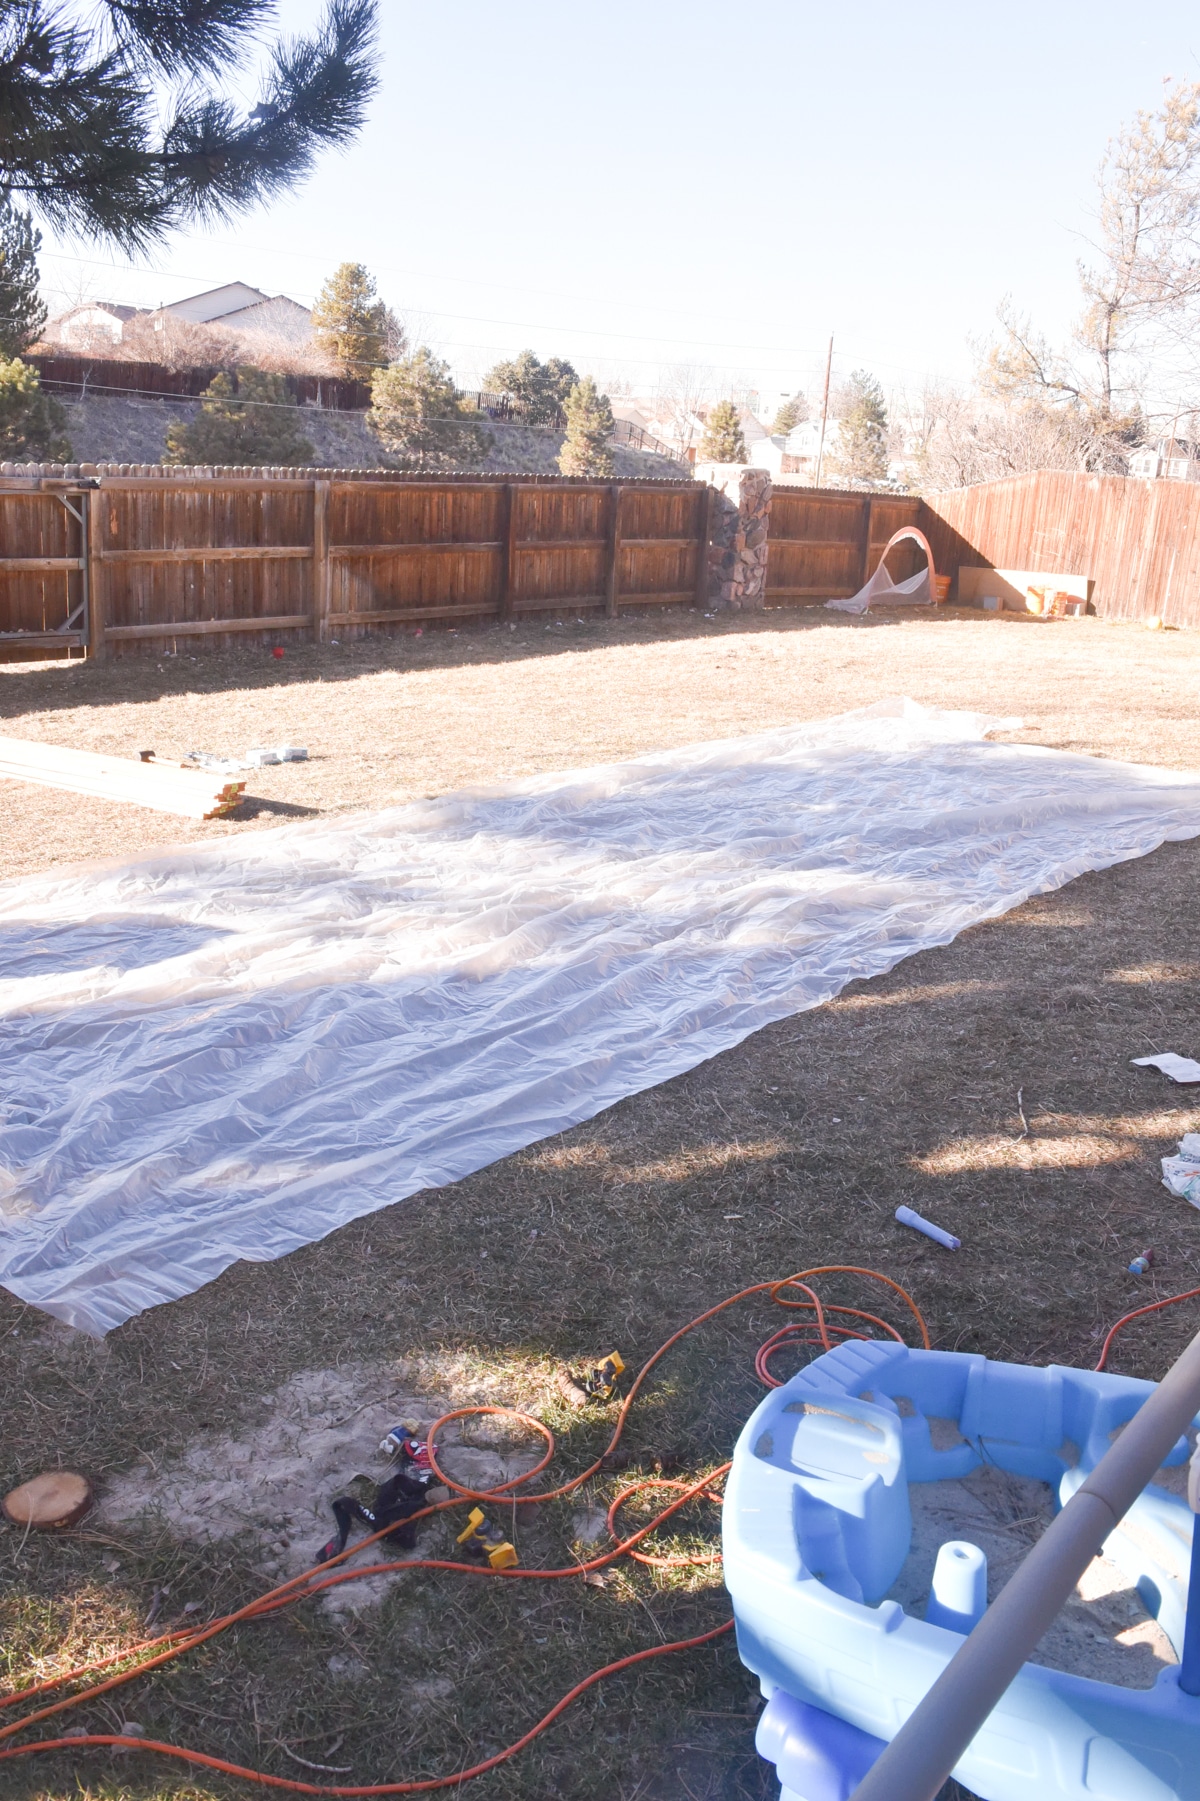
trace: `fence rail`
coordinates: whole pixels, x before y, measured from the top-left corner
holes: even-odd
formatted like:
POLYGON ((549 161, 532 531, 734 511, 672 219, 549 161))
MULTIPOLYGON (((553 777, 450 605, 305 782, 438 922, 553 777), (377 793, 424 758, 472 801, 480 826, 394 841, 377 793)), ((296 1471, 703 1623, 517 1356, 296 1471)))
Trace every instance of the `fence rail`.
POLYGON ((707 487, 675 481, 602 482, 530 477, 399 477, 389 472, 142 469, 36 478, 0 476, 0 656, 86 643, 94 657, 201 637, 220 645, 299 632, 319 640, 426 621, 514 619, 551 612, 617 612, 632 606, 704 604, 707 579, 707 487))

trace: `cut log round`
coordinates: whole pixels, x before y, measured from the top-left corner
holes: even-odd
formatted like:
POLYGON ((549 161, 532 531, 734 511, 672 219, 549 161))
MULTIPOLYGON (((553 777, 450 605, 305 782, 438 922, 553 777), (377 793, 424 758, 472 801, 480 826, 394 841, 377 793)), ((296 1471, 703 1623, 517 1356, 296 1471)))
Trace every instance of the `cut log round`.
POLYGON ((90 1508, 93 1498, 91 1486, 83 1476, 66 1470, 40 1474, 8 1493, 2 1503, 4 1514, 14 1525, 46 1529, 61 1529, 75 1525, 90 1508))

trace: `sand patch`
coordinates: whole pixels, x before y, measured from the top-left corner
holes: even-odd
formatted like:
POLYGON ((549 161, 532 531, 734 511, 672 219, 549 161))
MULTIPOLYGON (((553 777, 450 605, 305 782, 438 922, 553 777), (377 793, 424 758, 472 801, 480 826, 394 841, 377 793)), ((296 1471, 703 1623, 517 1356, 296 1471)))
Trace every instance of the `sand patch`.
MULTIPOLYGON (((909 1556, 889 1595, 916 1617, 923 1617, 938 1548, 947 1540, 960 1538, 978 1546, 988 1557, 988 1599, 995 1597, 1055 1515, 1049 1484, 984 1466, 957 1480, 909 1484, 914 1529, 909 1556)), ((1061 1671, 1130 1688, 1151 1688, 1164 1665, 1178 1662, 1172 1645, 1122 1571, 1106 1559, 1096 1558, 1083 1573, 1077 1589, 1039 1645, 1031 1661, 1061 1671)))
MULTIPOLYGON (((344 1365, 338 1370, 304 1371, 261 1398, 262 1421, 235 1434, 201 1432, 178 1459, 155 1466, 148 1460, 110 1481, 101 1495, 95 1521, 125 1528, 154 1515, 182 1539, 209 1543, 249 1533, 258 1541, 257 1564, 273 1584, 307 1570, 335 1528, 329 1502, 360 1472, 379 1482, 393 1466, 378 1447, 386 1431, 404 1419, 428 1425, 442 1414, 475 1401, 495 1405, 498 1397, 488 1383, 464 1383, 451 1359, 446 1358, 443 1385, 434 1389, 438 1360, 423 1359, 420 1372, 402 1362, 387 1366, 344 1365)), ((439 1462, 451 1478, 478 1489, 489 1489, 531 1469, 542 1451, 512 1441, 503 1422, 457 1421, 440 1435, 439 1462)), ((374 1604, 392 1584, 386 1577, 339 1585, 321 1603, 335 1613, 374 1604)), ((446 1555, 447 1528, 435 1518, 418 1530, 418 1549, 407 1556, 446 1555)), ((388 1550, 381 1554, 402 1563, 407 1554, 388 1550)))

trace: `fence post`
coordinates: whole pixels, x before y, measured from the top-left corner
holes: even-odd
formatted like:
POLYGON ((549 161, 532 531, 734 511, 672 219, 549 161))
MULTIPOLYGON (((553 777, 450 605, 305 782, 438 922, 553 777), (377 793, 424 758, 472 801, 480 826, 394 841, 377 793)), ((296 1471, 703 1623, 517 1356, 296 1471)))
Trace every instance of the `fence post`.
POLYGON ((707 484, 697 497, 696 546, 696 561, 694 583, 695 606, 702 612, 708 611, 709 591, 709 556, 712 533, 715 491, 711 484, 707 484))
POLYGON ((865 586, 871 573, 870 566, 870 555, 873 519, 873 497, 867 496, 864 500, 861 532, 862 536, 860 561, 859 586, 865 586))
POLYGON ((330 602, 331 571, 328 536, 328 505, 331 483, 327 480, 316 480, 314 484, 312 582, 313 628, 314 641, 321 643, 327 639, 330 602))
POLYGON ((507 482, 504 486, 503 525, 503 543, 500 606, 500 619, 507 621, 512 617, 516 585, 516 518, 519 490, 515 484, 507 482))
POLYGON ((620 541, 619 518, 622 490, 619 484, 611 484, 608 528, 606 600, 606 615, 610 618, 617 618, 619 605, 619 571, 620 541))
POLYGON ((86 545, 88 600, 88 657, 99 661, 107 657, 106 633, 108 598, 105 566, 102 560, 105 496, 101 488, 88 491, 86 545))

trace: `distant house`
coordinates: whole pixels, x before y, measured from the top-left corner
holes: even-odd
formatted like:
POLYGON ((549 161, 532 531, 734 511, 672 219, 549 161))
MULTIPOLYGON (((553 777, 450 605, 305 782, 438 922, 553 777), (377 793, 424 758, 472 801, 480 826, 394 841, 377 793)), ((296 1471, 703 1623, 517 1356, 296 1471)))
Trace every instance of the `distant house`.
POLYGON ((284 337, 293 342, 301 342, 309 337, 311 328, 311 311, 285 295, 270 296, 244 283, 234 282, 156 309, 158 313, 197 323, 212 323, 239 332, 261 333, 284 337))
POLYGON ((828 419, 825 427, 823 452, 821 442, 821 426, 819 420, 806 420, 796 425, 782 441, 780 475, 798 477, 803 481, 815 482, 819 459, 827 473, 829 456, 838 446, 840 438, 840 425, 836 420, 828 419))
POLYGON ((157 330, 167 317, 195 323, 212 324, 240 333, 265 335, 299 345, 308 339, 311 329, 311 311, 285 295, 270 296, 244 283, 235 282, 153 309, 104 302, 90 302, 75 307, 51 321, 44 334, 46 341, 74 349, 93 349, 100 345, 119 345, 124 339, 126 327, 131 320, 152 318, 157 330))
POLYGON ((72 348, 89 348, 98 343, 120 344, 126 323, 145 309, 100 300, 79 305, 51 321, 43 335, 46 341, 72 348))
POLYGON ((1130 456, 1128 466, 1129 476, 1142 478, 1193 481, 1200 481, 1200 446, 1174 437, 1162 437, 1139 446, 1130 456))

